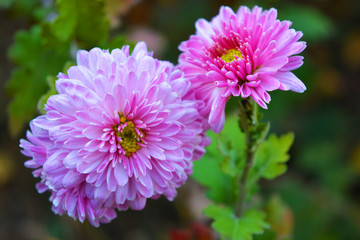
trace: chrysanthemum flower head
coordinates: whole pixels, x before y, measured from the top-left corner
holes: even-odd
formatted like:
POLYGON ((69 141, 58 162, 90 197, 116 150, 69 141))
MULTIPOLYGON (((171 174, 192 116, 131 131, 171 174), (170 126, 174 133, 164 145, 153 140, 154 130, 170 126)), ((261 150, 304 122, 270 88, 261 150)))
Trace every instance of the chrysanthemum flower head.
POLYGON ((306 43, 298 40, 302 37, 302 33, 290 28, 291 21, 277 21, 277 11, 273 9, 265 11, 256 6, 251 10, 243 5, 235 14, 231 8, 222 6, 218 15, 209 22, 201 18, 196 23, 196 34, 191 36, 189 40, 182 42, 179 48, 183 52, 179 58, 179 68, 185 72, 185 76, 192 82, 192 88, 197 98, 205 101, 206 107, 202 109, 201 114, 207 118, 214 131, 218 132, 222 129, 225 117, 224 112, 226 102, 231 96, 252 97, 262 108, 267 108, 270 98, 269 92, 277 89, 298 92, 302 92, 306 90, 305 86, 291 71, 301 66, 303 57, 294 55, 298 54, 305 49, 306 43))
POLYGON ((184 97, 189 92, 190 82, 183 78, 183 73, 175 68, 171 63, 154 59, 148 51, 145 43, 138 43, 130 55, 128 46, 110 52, 95 48, 89 51, 79 51, 77 55, 77 65, 69 68, 67 75, 60 73, 56 82, 57 94, 50 97, 45 108, 46 114, 35 118, 30 124, 31 130, 27 134, 27 140, 21 140, 22 153, 31 158, 24 165, 35 169, 33 175, 42 179, 37 186, 39 192, 50 191, 53 211, 59 214, 65 213, 74 218, 82 221, 86 218, 95 226, 112 220, 116 215, 115 209, 124 210, 130 208, 138 210, 144 208, 147 198, 157 198, 162 195, 171 200, 175 197, 177 188, 183 184, 192 170, 192 162, 204 154, 204 147, 209 143, 203 131, 203 120, 198 111, 201 102, 184 97))

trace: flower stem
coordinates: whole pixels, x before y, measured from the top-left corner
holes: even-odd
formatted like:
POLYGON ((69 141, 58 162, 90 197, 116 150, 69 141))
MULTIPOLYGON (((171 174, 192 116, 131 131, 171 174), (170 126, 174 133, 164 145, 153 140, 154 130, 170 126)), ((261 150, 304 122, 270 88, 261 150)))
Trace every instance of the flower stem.
POLYGON ((258 123, 258 119, 257 104, 251 99, 244 99, 239 102, 239 110, 240 108, 239 116, 239 126, 245 135, 246 151, 246 160, 244 169, 238 183, 239 189, 239 195, 237 203, 235 207, 235 215, 240 218, 244 213, 247 194, 247 181, 250 170, 254 164, 255 156, 259 143, 255 137, 256 132, 258 123))

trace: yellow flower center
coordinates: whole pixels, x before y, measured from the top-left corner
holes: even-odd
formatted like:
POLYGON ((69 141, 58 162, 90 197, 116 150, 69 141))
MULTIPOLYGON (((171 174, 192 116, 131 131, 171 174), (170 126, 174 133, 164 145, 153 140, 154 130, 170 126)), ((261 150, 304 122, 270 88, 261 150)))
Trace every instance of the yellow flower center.
POLYGON ((115 126, 114 129, 116 132, 116 136, 120 137, 121 139, 120 144, 124 151, 126 156, 129 157, 135 152, 141 148, 142 147, 136 143, 141 142, 142 142, 140 138, 141 136, 136 132, 134 123, 131 121, 127 121, 125 116, 119 114, 120 118, 120 124, 122 124, 126 122, 128 124, 121 130, 123 131, 118 131, 118 126, 115 126))
POLYGON ((239 57, 237 58, 242 58, 242 55, 240 51, 236 49, 231 49, 227 51, 227 53, 221 56, 221 59, 228 63, 232 62, 232 61, 236 60, 235 56, 239 57))

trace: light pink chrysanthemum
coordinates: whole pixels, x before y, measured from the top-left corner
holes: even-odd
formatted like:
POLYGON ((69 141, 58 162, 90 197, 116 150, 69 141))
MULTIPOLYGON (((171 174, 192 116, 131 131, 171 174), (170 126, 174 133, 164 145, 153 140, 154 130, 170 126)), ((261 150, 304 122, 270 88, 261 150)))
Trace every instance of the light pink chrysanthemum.
POLYGON ((214 131, 218 132, 222 129, 225 117, 224 112, 226 102, 231 96, 252 97, 262 108, 267 108, 266 104, 271 100, 268 92, 276 89, 302 92, 306 90, 305 86, 291 71, 301 66, 303 57, 294 55, 298 54, 305 49, 306 43, 299 40, 303 33, 290 29, 291 21, 277 21, 277 11, 273 9, 265 11, 256 6, 251 10, 243 5, 235 14, 231 8, 222 6, 218 15, 209 22, 201 18, 196 23, 196 34, 191 36, 189 40, 182 42, 179 48, 183 52, 179 58, 179 68, 185 72, 185 77, 189 78, 192 83, 192 88, 197 98, 205 101, 206 107, 202 109, 201 114, 207 118, 214 131))
POLYGON ((94 226, 111 221, 116 215, 115 209, 124 210, 130 208, 138 210, 144 208, 147 198, 158 198, 161 194, 171 200, 175 197, 177 188, 183 184, 192 170, 192 161, 196 160, 204 154, 204 147, 209 143, 203 131, 203 119, 197 110, 203 102, 183 98, 189 90, 190 82, 184 79, 181 71, 175 69, 171 63, 154 59, 148 51, 145 43, 138 43, 130 56, 128 46, 108 52, 95 48, 89 51, 79 51, 77 55, 77 65, 69 68, 67 75, 60 73, 56 82, 56 88, 59 94, 51 96, 48 100, 45 108, 46 114, 38 117, 30 123, 31 130, 27 134, 27 140, 21 140, 22 153, 31 158, 25 165, 35 169, 33 175, 42 179, 37 186, 39 193, 50 189, 54 212, 60 214, 64 213, 83 222, 86 217, 94 226))

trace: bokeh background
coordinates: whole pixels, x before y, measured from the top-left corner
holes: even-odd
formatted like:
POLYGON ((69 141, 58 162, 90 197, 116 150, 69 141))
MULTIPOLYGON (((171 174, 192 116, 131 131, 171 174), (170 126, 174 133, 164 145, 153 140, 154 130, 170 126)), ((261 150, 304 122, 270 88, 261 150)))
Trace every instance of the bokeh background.
MULTIPOLYGON (((292 20, 294 29, 303 31, 308 46, 304 52, 305 64, 295 72, 308 88, 304 94, 277 91, 270 94, 272 98, 268 111, 264 111, 264 118, 271 122, 271 132, 279 134, 291 131, 295 132, 295 143, 291 149, 288 172, 274 181, 261 181, 261 193, 270 201, 267 210, 272 218, 268 219, 278 235, 278 239, 311 240, 356 240, 360 239, 360 88, 360 0, 278 0, 258 1, 162 0, 105 0, 105 8, 111 37, 121 34, 129 41, 145 40, 158 58, 169 60, 176 64, 179 53, 177 46, 195 32, 194 23, 200 16, 208 20, 217 15, 220 5, 227 5, 236 10, 240 5, 252 6, 256 4, 266 9, 273 7, 277 8, 280 20, 292 20)), ((81 42, 76 45, 54 44, 45 59, 37 59, 38 52, 43 50, 37 43, 42 35, 30 34, 15 34, 21 30, 30 31, 36 25, 52 21, 56 16, 55 0, 0 0, 0 128, 0 239, 71 239, 136 239, 194 239, 217 239, 210 227, 211 221, 201 214, 201 208, 207 205, 203 188, 191 180, 181 189, 174 203, 161 199, 154 201, 150 200, 144 210, 139 212, 134 211, 120 212, 114 221, 95 229, 88 223, 81 224, 68 217, 55 215, 50 211, 49 193, 39 195, 35 188, 36 179, 32 177, 30 169, 26 169, 23 164, 26 158, 19 153, 19 139, 25 136, 28 120, 36 115, 35 108, 20 101, 48 90, 45 75, 54 75, 63 70, 62 66, 73 57, 77 47, 92 48, 98 40, 81 42), (26 108, 15 111, 10 107, 16 97, 26 108), (46 65, 46 60, 55 57, 61 64, 46 65), (23 92, 18 97, 14 94, 21 88, 23 92), (18 69, 25 66, 29 68, 24 72, 18 69), (22 80, 9 83, 14 77, 22 80), (14 46, 15 41, 23 43, 14 46), (64 56, 58 52, 68 52, 64 56), (38 80, 43 84, 36 85, 38 80)), ((101 46, 116 47, 124 41, 121 36, 114 41, 101 46)), ((232 111, 230 102, 228 112, 232 111)))

